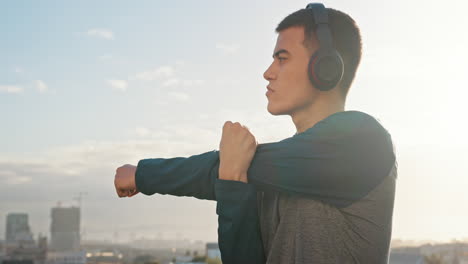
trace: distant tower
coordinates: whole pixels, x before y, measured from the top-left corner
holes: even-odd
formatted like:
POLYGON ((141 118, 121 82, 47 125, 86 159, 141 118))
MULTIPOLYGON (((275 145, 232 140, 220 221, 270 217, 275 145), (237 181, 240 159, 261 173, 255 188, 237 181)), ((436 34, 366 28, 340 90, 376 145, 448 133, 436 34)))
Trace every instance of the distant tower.
POLYGON ((207 243, 206 246, 206 255, 208 260, 221 259, 221 255, 218 243, 207 243))
POLYGON ((80 207, 56 207, 51 209, 51 228, 50 226, 51 238, 50 245, 49 249, 53 251, 75 251, 79 250, 80 246, 80 207))
POLYGON ((11 213, 7 215, 6 232, 6 242, 29 241, 33 241, 33 237, 28 223, 28 215, 24 213, 11 213))

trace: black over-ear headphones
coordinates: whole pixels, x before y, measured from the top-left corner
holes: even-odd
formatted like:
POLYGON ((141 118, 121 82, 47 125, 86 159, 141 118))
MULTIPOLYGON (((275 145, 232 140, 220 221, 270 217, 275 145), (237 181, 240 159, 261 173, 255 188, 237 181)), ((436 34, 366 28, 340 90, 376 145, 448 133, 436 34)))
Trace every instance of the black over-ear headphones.
POLYGON ((322 91, 328 91, 335 87, 341 81, 344 71, 344 65, 343 60, 338 51, 334 48, 333 44, 331 31, 329 27, 328 14, 323 4, 319 3, 311 3, 307 5, 306 9, 311 9, 313 12, 314 20, 316 28, 315 33, 317 37, 319 46, 318 50, 310 58, 308 66, 308 71, 309 79, 316 88, 322 91))

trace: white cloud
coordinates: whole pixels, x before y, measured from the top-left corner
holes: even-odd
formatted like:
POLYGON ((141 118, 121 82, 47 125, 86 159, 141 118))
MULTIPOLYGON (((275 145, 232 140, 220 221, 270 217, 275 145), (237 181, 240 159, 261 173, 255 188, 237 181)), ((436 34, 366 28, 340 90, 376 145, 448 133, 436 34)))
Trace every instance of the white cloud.
MULTIPOLYGON (((175 73, 176 71, 174 67, 170 66, 162 66, 160 67, 138 73, 129 78, 129 80, 152 81, 160 81, 163 87, 171 87, 178 86, 189 87, 199 85, 206 83, 202 80, 185 80, 178 77, 175 73)), ((174 64, 181 65, 185 64, 185 62, 179 60, 174 64)))
POLYGON ((127 81, 123 80, 107 80, 108 85, 109 85, 113 88, 117 90, 124 91, 126 91, 128 86, 128 85, 127 81))
POLYGON ((166 78, 170 77, 174 75, 174 68, 170 66, 161 66, 161 67, 135 74, 134 78, 138 80, 147 81, 152 81, 157 80, 162 78, 166 78))
POLYGON ((190 100, 188 99, 190 98, 188 94, 180 92, 170 92, 169 95, 170 96, 179 101, 185 102, 190 100))
POLYGON ((174 78, 171 79, 169 79, 162 83, 164 84, 161 84, 165 87, 176 86, 181 82, 178 79, 174 78))
POLYGON ((4 177, 6 178, 11 177, 15 177, 17 176, 15 172, 11 170, 1 170, 0 173, 0 177, 4 178, 4 177))
POLYGON ((216 45, 216 49, 218 49, 226 53, 233 53, 239 50, 239 45, 235 44, 231 44, 217 43, 216 45))
POLYGON ((186 62, 182 60, 178 60, 174 63, 178 66, 183 66, 187 63, 186 62))
POLYGON ((41 93, 44 93, 48 91, 48 87, 45 82, 44 82, 41 80, 37 80, 35 81, 37 90, 41 93))
POLYGON ((150 130, 144 127, 137 127, 135 130, 136 134, 141 137, 144 137, 149 135, 150 134, 150 130))
POLYGON ((204 81, 202 80, 184 80, 183 83, 184 86, 193 86, 200 85, 204 84, 204 81))
POLYGON ((19 175, 14 169, 9 169, 11 170, 4 170, 0 171, 0 179, 2 179, 0 182, 7 185, 15 185, 22 184, 26 183, 31 182, 32 178, 31 177, 23 176, 19 175))
POLYGON ((171 78, 162 83, 163 86, 165 87, 176 86, 181 85, 179 86, 190 87, 200 85, 204 83, 204 81, 202 80, 180 80, 176 78, 171 78))
POLYGON ((107 55, 102 55, 97 58, 100 60, 110 60, 114 57, 112 55, 106 54, 107 55))
POLYGON ((205 119, 203 120, 209 119, 209 115, 205 114, 200 114, 199 117, 201 119, 205 119))
POLYGON ((11 93, 19 93, 23 92, 23 88, 19 86, 11 85, 0 85, 0 92, 11 93))
POLYGON ((88 36, 96 37, 105 39, 110 40, 114 39, 114 35, 112 31, 107 29, 99 28, 94 28, 87 31, 87 33, 88 36))
POLYGON ((159 98, 154 101, 154 105, 161 106, 166 106, 170 104, 166 101, 161 101, 159 98))
POLYGON ((11 185, 17 185, 22 184, 29 183, 33 180, 31 179, 33 178, 25 176, 21 176, 19 177, 15 177, 7 178, 6 183, 6 184, 11 185))

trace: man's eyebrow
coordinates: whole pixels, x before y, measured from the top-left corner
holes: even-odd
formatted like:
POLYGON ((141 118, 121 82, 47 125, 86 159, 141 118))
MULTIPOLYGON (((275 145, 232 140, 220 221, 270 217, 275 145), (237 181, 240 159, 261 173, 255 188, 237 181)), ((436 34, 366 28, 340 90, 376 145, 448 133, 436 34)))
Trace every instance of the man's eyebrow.
POLYGON ((274 55, 272 57, 274 58, 278 56, 282 53, 285 53, 290 54, 287 50, 283 49, 280 50, 274 53, 274 55))

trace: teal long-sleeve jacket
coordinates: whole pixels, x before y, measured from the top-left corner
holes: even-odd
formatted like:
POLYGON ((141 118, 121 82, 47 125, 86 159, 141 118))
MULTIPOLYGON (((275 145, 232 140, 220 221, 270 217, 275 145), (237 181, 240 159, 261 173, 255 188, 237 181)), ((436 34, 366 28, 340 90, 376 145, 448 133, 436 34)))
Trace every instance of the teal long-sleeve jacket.
POLYGON ((390 134, 374 117, 359 111, 346 111, 333 114, 301 133, 277 142, 258 145, 253 159, 248 170, 248 184, 218 179, 219 159, 219 151, 215 150, 187 157, 142 159, 138 162, 136 174, 136 184, 139 191, 149 196, 155 193, 179 196, 188 196, 217 201, 218 226, 218 237, 223 263, 264 263, 265 259, 258 222, 256 203, 256 191, 265 191, 272 190, 309 196, 338 207, 347 206, 349 202, 363 197, 383 180, 389 173, 395 162, 395 154, 390 134))

